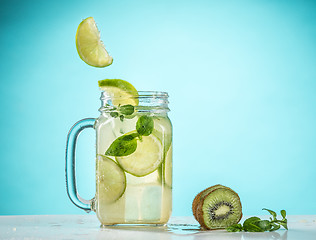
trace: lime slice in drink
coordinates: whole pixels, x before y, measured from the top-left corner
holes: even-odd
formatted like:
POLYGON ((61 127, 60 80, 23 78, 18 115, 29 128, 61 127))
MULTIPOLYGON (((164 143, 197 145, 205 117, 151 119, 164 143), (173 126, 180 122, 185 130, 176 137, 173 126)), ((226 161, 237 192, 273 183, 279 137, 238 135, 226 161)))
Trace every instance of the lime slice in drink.
POLYGON ((170 187, 172 187, 172 146, 170 146, 170 147, 166 154, 165 159, 164 166, 165 184, 170 187))
POLYGON ((159 138, 162 143, 163 141, 164 145, 164 152, 166 153, 168 150, 172 142, 172 128, 171 123, 169 119, 164 117, 163 118, 159 117, 153 117, 154 121, 154 127, 153 134, 159 138))
POLYGON ((154 117, 154 127, 153 134, 158 137, 159 140, 163 143, 164 147, 164 160, 162 166, 158 168, 159 181, 162 181, 161 177, 164 179, 163 182, 170 187, 171 187, 171 180, 172 174, 170 169, 166 170, 172 166, 172 128, 171 123, 169 119, 164 117, 154 117), (168 176, 165 175, 167 174, 168 176))
POLYGON ((76 45, 78 53, 81 59, 89 65, 96 67, 105 67, 112 64, 113 60, 106 50, 104 45, 100 38, 100 33, 93 18, 92 17, 88 17, 81 22, 78 27, 76 37, 76 45))
POLYGON ((152 134, 148 136, 142 136, 142 140, 137 140, 137 147, 136 151, 131 154, 127 156, 119 157, 115 157, 121 167, 127 172, 135 176, 139 177, 147 175, 152 172, 156 170, 163 160, 163 148, 161 142, 157 137, 152 134))
POLYGON ((111 159, 107 157, 102 155, 97 155, 97 179, 98 183, 97 192, 100 199, 108 203, 114 202, 120 198, 124 194, 126 187, 126 177, 124 172, 118 164, 111 159))
POLYGON ((120 79, 104 79, 106 80, 102 80, 98 81, 98 82, 100 89, 110 95, 113 105, 117 106, 120 105, 126 105, 131 104, 129 105, 137 106, 138 104, 138 93, 134 86, 128 82, 120 79))

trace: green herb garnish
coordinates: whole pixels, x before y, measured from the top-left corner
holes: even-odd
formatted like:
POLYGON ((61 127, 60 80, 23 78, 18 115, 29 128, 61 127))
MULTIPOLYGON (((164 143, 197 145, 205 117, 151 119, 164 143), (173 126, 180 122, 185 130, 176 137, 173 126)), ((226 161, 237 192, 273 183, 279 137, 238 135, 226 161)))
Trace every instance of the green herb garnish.
POLYGON ((115 118, 119 116, 120 115, 116 112, 110 112, 110 116, 115 118))
POLYGON ((232 232, 238 232, 242 231, 251 232, 257 232, 274 231, 279 230, 281 226, 288 230, 287 223, 286 215, 286 211, 285 210, 281 210, 280 212, 283 219, 278 221, 276 212, 273 211, 265 208, 261 209, 269 212, 272 216, 271 218, 270 216, 270 220, 262 220, 258 217, 251 217, 245 220, 243 224, 244 225, 239 224, 235 224, 231 226, 226 228, 227 231, 232 232))
POLYGON ((138 120, 136 124, 136 129, 139 134, 143 136, 149 136, 152 132, 154 128, 154 122, 152 118, 153 117, 147 116, 141 116, 138 120))
POLYGON ((139 135, 136 133, 132 133, 134 134, 124 135, 120 137, 119 137, 113 142, 105 153, 105 155, 110 156, 126 156, 131 154, 136 151, 137 146, 137 142, 136 137, 139 135))
POLYGON ((118 111, 114 111, 110 112, 110 116, 115 118, 119 117, 121 121, 123 121, 125 116, 128 116, 133 114, 134 112, 134 106, 133 106, 129 104, 127 105, 122 105, 124 106, 119 105, 118 108, 114 107, 112 107, 113 110, 117 110, 118 111))
POLYGON ((132 115, 134 112, 134 106, 130 105, 124 105, 119 107, 119 112, 124 115, 132 115))

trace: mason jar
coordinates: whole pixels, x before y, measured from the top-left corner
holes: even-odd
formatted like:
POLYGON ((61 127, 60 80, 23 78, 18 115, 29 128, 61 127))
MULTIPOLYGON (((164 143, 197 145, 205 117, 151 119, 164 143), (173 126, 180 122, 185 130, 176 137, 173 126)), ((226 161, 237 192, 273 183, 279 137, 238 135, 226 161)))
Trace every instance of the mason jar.
POLYGON ((94 210, 102 225, 127 224, 165 224, 170 217, 172 208, 172 125, 168 115, 168 96, 167 92, 143 91, 133 96, 120 96, 115 98, 108 96, 106 92, 101 92, 101 102, 100 115, 97 119, 89 118, 81 120, 72 127, 68 135, 66 151, 66 178, 67 192, 70 199, 76 206, 87 211, 94 210), (75 176, 75 148, 78 136, 86 128, 94 128, 96 132, 96 190, 95 197, 90 200, 85 200, 80 197, 77 191, 75 176), (125 104, 116 104, 123 101, 125 104))

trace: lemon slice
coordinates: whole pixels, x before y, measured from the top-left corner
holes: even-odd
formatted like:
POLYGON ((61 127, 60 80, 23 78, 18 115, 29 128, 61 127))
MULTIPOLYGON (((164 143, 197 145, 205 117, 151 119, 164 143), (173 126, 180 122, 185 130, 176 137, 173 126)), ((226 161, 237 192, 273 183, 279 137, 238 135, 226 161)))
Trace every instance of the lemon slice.
POLYGON ((119 79, 104 79, 106 80, 102 80, 98 81, 99 86, 102 91, 104 91, 111 97, 113 105, 117 106, 120 105, 126 105, 131 104, 129 105, 137 106, 139 101, 138 98, 138 92, 133 85, 126 81, 119 79))
POLYGON ((119 157, 115 157, 121 167, 127 172, 135 176, 139 177, 147 175, 152 172, 156 170, 163 160, 163 148, 161 143, 159 139, 152 134, 148 136, 142 136, 142 140, 137 141, 137 147, 136 151, 131 154, 127 156, 119 157))
POLYGON ((113 60, 106 50, 104 45, 100 38, 100 33, 93 18, 92 17, 88 17, 81 22, 78 27, 76 37, 76 45, 78 53, 81 59, 89 65, 96 67, 105 67, 112 64, 113 60))
POLYGON ((118 164, 111 159, 107 157, 102 155, 97 155, 97 192, 99 199, 109 203, 113 202, 117 200, 124 194, 126 187, 126 177, 124 172, 118 164))

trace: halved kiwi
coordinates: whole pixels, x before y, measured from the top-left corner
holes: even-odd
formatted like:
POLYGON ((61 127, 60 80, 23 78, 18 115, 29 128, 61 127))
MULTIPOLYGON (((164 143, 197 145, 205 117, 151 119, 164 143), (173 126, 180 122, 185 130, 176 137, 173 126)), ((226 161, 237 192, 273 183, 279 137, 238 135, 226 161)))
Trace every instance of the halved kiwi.
POLYGON ((200 224, 203 228, 208 229, 223 229, 239 222, 242 216, 242 208, 241 204, 240 199, 237 193, 231 189, 225 186, 219 184, 210 187, 204 190, 197 195, 193 201, 192 206, 193 213, 195 218, 200 224))

